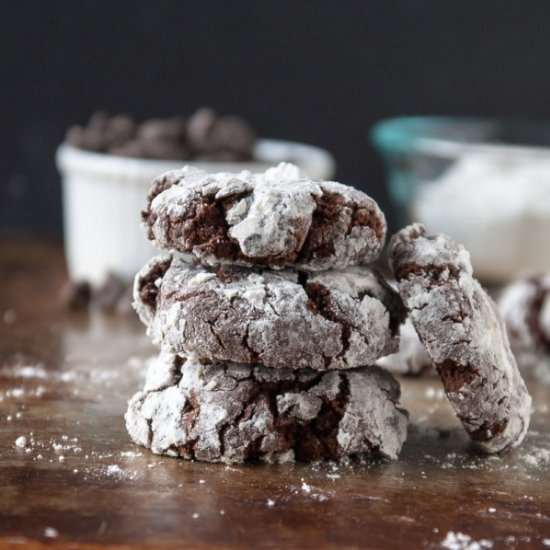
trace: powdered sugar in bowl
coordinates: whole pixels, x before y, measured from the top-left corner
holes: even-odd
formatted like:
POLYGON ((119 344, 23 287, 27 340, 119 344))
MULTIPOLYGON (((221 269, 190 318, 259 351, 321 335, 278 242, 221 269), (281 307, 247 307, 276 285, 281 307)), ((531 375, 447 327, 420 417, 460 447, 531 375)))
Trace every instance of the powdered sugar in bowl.
POLYGON ((518 272, 526 270, 550 271, 550 125, 535 122, 441 117, 407 117, 386 120, 377 124, 372 132, 373 143, 381 154, 387 170, 387 182, 390 195, 398 211, 400 225, 412 220, 423 222, 430 232, 443 232, 462 242, 471 254, 476 275, 486 283, 503 283, 512 279, 518 272))

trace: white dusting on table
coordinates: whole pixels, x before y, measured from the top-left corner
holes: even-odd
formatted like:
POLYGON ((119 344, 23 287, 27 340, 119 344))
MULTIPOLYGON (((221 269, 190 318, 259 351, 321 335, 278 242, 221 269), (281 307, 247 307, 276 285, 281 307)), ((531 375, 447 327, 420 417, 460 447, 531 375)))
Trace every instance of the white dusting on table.
POLYGON ((474 540, 468 535, 458 531, 457 532, 449 531, 444 539, 441 543, 441 547, 450 550, 479 550, 493 548, 493 542, 486 539, 482 539, 478 541, 474 540))
POLYGON ((59 534, 59 533, 56 528, 50 527, 46 527, 44 530, 44 537, 49 538, 57 538, 59 534))
POLYGON ((550 464, 550 449, 546 448, 541 448, 535 447, 528 451, 524 451, 521 456, 522 460, 526 465, 538 468, 542 467, 546 465, 550 464))

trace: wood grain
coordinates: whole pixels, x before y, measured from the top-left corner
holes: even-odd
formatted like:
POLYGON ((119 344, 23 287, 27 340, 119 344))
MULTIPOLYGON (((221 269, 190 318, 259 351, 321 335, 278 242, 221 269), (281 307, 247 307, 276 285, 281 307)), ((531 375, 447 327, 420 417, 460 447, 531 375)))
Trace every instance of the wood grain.
POLYGON ((147 358, 156 353, 136 319, 109 317, 93 310, 90 314, 68 314, 56 298, 66 276, 60 244, 37 239, 0 239, 0 548, 138 548, 153 547, 210 549, 217 548, 439 548, 449 531, 464 533, 474 541, 490 540, 495 548, 544 548, 544 539, 550 539, 550 388, 531 384, 535 405, 531 430, 523 447, 505 456, 488 458, 476 455, 451 411, 436 379, 403 380, 403 403, 411 412, 410 434, 399 461, 388 463, 336 465, 226 466, 186 462, 154 455, 131 444, 122 419, 127 400, 141 385, 147 358), (28 442, 22 449, 14 443, 22 435, 28 442))

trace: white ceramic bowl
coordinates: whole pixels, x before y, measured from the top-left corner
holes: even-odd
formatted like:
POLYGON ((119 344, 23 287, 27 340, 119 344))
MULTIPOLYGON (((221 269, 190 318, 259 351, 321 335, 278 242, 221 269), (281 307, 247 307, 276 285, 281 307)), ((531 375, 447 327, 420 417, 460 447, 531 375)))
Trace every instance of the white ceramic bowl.
POLYGON ((335 168, 334 158, 326 151, 309 145, 291 142, 265 139, 256 144, 254 161, 229 163, 166 161, 120 157, 86 151, 63 143, 58 149, 56 157, 57 166, 62 176, 65 250, 70 278, 74 280, 86 280, 95 285, 102 283, 109 272, 129 279, 156 252, 140 228, 140 212, 145 206, 147 193, 152 179, 166 171, 180 168, 186 163, 210 172, 239 172, 245 170, 258 172, 284 161, 293 162, 311 178, 322 180, 332 178, 335 168))

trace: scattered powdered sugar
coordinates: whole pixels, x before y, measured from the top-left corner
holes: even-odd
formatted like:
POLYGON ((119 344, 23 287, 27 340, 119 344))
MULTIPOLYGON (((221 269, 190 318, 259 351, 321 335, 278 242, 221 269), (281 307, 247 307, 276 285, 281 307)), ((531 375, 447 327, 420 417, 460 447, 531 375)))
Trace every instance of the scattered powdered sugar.
POLYGON ((27 442, 27 440, 25 436, 19 436, 15 441, 15 445, 20 448, 24 448, 26 446, 27 442))
POLYGON ((482 539, 478 541, 474 540, 468 535, 458 531, 457 532, 449 531, 446 536, 446 537, 441 543, 441 547, 450 550, 478 550, 493 548, 493 542, 486 539, 482 539))
POLYGON ((57 538, 59 534, 59 533, 56 528, 50 527, 46 527, 44 530, 44 537, 49 538, 57 538))
POLYGON ((120 456, 123 458, 135 458, 143 456, 143 453, 139 452, 129 451, 124 451, 120 453, 120 456))
POLYGON ((524 451, 521 456, 522 460, 526 465, 534 467, 539 468, 546 466, 550 464, 550 449, 546 448, 534 447, 528 451, 524 451))
MULTIPOLYGON (((301 484, 299 487, 291 489, 291 493, 295 495, 300 495, 319 502, 324 502, 330 499, 330 492, 324 491, 320 489, 316 488, 302 478, 301 479, 301 484)), ((267 506, 271 506, 269 502, 267 506)))
POLYGON ((36 365, 17 365, 13 367, 5 367, 0 370, 0 375, 12 377, 17 378, 46 378, 48 374, 43 364, 38 364, 36 365))

